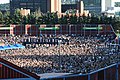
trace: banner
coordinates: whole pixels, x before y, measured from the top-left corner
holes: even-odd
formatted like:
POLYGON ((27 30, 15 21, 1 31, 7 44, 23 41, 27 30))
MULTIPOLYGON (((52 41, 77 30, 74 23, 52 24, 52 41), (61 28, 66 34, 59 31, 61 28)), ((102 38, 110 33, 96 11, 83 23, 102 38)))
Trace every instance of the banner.
POLYGON ((38 28, 41 30, 59 30, 59 27, 46 27, 44 28, 38 28))

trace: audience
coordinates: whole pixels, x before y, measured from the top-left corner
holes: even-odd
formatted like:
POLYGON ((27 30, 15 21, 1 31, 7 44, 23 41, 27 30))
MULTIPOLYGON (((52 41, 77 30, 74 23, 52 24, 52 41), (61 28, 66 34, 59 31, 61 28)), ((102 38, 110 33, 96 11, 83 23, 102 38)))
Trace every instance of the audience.
MULTIPOLYGON (((9 50, 0 51, 0 57, 6 60, 11 62, 16 65, 25 69, 31 72, 38 74, 55 72, 58 73, 80 73, 82 74, 91 72, 99 69, 110 65, 120 61, 120 55, 118 51, 118 46, 113 45, 109 45, 115 41, 113 40, 109 41, 108 36, 85 36, 70 36, 66 35, 48 36, 44 35, 40 37, 30 36, 6 36, 8 37, 1 36, 1 41, 5 42, 6 45, 10 44, 14 44, 17 43, 22 44, 22 42, 28 39, 38 39, 42 38, 43 39, 59 38, 62 40, 57 40, 58 42, 58 44, 32 44, 27 44, 25 49, 9 50)), ((36 41, 38 40, 34 40, 34 42, 36 41)))

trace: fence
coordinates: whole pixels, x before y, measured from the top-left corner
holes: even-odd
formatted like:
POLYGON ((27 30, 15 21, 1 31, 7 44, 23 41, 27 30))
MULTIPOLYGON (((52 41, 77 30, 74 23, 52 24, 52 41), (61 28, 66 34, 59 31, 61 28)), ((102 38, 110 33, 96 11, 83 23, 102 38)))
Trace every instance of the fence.
POLYGON ((106 25, 108 24, 65 24, 63 25, 57 24, 55 25, 11 25, 10 27, 14 28, 12 29, 11 29, 10 33, 12 34, 21 35, 25 34, 30 35, 39 36, 41 34, 55 34, 53 35, 58 34, 71 34, 69 35, 74 34, 79 34, 83 36, 88 35, 104 34, 114 34, 114 31, 111 25, 110 24, 106 25), (56 27, 59 27, 59 29, 52 29, 56 27), (42 28, 47 28, 43 30, 44 29, 39 29, 42 28))
POLYGON ((120 80, 120 63, 115 63, 117 64, 114 64, 104 68, 98 70, 87 74, 76 74, 63 76, 54 78, 40 79, 43 80, 120 80))

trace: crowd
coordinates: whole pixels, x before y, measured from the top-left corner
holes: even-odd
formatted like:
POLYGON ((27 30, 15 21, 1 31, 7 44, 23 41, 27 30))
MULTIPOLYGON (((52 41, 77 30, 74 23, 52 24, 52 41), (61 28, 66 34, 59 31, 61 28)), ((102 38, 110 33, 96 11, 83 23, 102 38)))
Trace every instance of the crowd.
MULTIPOLYGON (((82 74, 91 72, 96 70, 110 65, 120 61, 120 55, 118 51, 118 46, 114 45, 110 45, 111 41, 110 42, 107 36, 89 36, 85 37, 81 36, 74 36, 60 35, 55 37, 59 38, 65 39, 69 40, 63 44, 62 45, 62 41, 58 44, 40 44, 33 48, 34 47, 26 47, 25 49, 9 50, 0 51, 0 57, 11 62, 16 65, 25 69, 31 72, 39 74, 46 73, 57 72, 74 73, 80 73, 82 74)), ((1 39, 2 40, 6 42, 6 44, 11 44, 18 43, 22 44, 22 41, 25 39, 34 38, 38 38, 40 37, 28 36, 10 36, 8 37, 0 37, 1 39)), ((47 35, 46 38, 54 38, 54 37, 48 36, 47 35)), ((46 36, 42 37, 43 39, 46 36)))

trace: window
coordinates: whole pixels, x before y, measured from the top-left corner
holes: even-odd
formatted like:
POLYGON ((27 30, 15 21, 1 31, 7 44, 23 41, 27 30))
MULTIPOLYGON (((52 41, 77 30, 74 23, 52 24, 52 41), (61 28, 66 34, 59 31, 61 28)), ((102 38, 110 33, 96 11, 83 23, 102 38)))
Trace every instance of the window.
POLYGON ((26 5, 26 3, 20 3, 20 5, 26 5))
POLYGON ((27 3, 27 5, 33 5, 33 3, 27 3))

